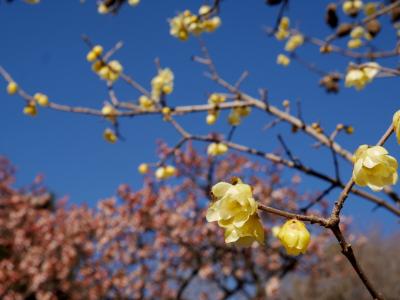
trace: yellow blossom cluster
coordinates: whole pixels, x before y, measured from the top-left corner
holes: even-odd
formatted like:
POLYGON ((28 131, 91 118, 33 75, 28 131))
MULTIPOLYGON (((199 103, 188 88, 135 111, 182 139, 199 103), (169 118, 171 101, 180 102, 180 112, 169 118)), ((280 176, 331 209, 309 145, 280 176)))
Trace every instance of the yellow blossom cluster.
POLYGON ((360 0, 347 0, 343 2, 342 8, 345 14, 352 15, 357 14, 363 7, 363 2, 360 0))
POLYGON ((304 254, 306 251, 310 241, 310 234, 306 227, 304 223, 296 219, 291 219, 286 222, 282 227, 273 227, 273 233, 280 241, 286 250, 287 254, 291 255, 296 256, 302 253, 304 254))
POLYGON ((149 111, 153 110, 155 106, 155 102, 149 97, 145 95, 141 95, 139 98, 139 105, 141 108, 141 109, 145 111, 149 111))
POLYGON ((116 81, 119 77, 123 70, 123 68, 119 61, 113 60, 109 62, 105 62, 101 57, 103 53, 103 47, 100 45, 95 45, 87 54, 86 58, 88 62, 92 62, 92 70, 99 75, 102 79, 110 81, 116 81))
POLYGON ((168 94, 172 93, 174 85, 174 75, 172 71, 168 68, 164 68, 159 70, 157 75, 151 80, 152 92, 151 90, 152 99, 157 102, 160 101, 160 97, 164 94, 168 94))
POLYGON ((190 10, 186 10, 173 18, 169 21, 170 25, 170 34, 175 37, 183 41, 187 40, 189 38, 189 34, 198 35, 204 32, 212 32, 216 30, 221 24, 221 20, 219 16, 215 16, 211 17, 211 7, 207 5, 202 5, 199 10, 198 15, 193 14, 190 10))
POLYGON ((290 21, 288 17, 282 17, 279 24, 277 32, 275 34, 276 39, 278 40, 282 40, 286 39, 289 35, 289 29, 290 21))
POLYGON ((247 116, 250 114, 251 110, 251 108, 247 106, 243 106, 245 107, 237 107, 232 109, 228 117, 228 123, 233 126, 236 126, 240 125, 241 121, 242 118, 247 116))
POLYGON ((378 63, 374 62, 368 62, 359 67, 350 66, 345 78, 345 85, 346 87, 350 87, 354 86, 357 90, 360 90, 364 88, 367 84, 371 82, 378 73, 380 67, 378 63))
POLYGON ((209 96, 208 101, 208 103, 211 104, 217 105, 221 103, 225 102, 226 98, 226 96, 222 94, 217 93, 213 93, 209 96))
POLYGON ((108 142, 113 144, 117 142, 118 138, 116 134, 112 129, 109 128, 105 129, 105 130, 103 134, 104 139, 108 142))
POLYGON ((387 150, 380 146, 375 146, 361 145, 354 154, 353 159, 354 165, 352 177, 355 183, 360 186, 368 186, 374 191, 381 191, 385 186, 394 184, 397 182, 398 176, 397 172, 398 164, 395 158, 389 155, 387 150))
POLYGON ((257 212, 258 211, 258 207, 257 203, 253 197, 252 189, 249 185, 245 184, 238 178, 234 184, 230 184, 225 182, 220 182, 212 187, 212 194, 216 201, 208 208, 206 216, 208 222, 212 222, 217 221, 219 226, 225 229, 225 243, 231 243, 235 242, 240 245, 249 246, 255 241, 261 244, 264 244, 264 230, 257 212))
POLYGON ((49 105, 49 103, 48 96, 42 93, 36 93, 33 97, 36 102, 41 106, 45 107, 49 105))
POLYGON ((288 66, 290 63, 290 58, 283 54, 279 54, 277 57, 277 64, 284 66, 288 66))
POLYGON ((208 103, 216 106, 216 108, 209 111, 206 117, 206 122, 208 125, 212 125, 216 122, 219 115, 219 112, 217 106, 222 103, 226 101, 226 96, 222 94, 217 93, 213 93, 209 96, 208 101, 208 103))
POLYGON ((32 116, 33 117, 37 115, 38 111, 36 105, 37 104, 33 101, 29 101, 24 107, 23 109, 23 113, 28 116, 32 116))
POLYGON ((399 144, 400 144, 400 110, 393 115, 393 126, 396 137, 399 144))
POLYGON ((155 177, 160 180, 164 180, 176 175, 176 169, 174 166, 168 165, 167 166, 163 166, 158 168, 157 169, 155 172, 155 177))
POLYGON ((222 143, 212 143, 208 145, 207 151, 208 155, 212 156, 216 156, 225 154, 228 150, 228 146, 226 144, 222 143))

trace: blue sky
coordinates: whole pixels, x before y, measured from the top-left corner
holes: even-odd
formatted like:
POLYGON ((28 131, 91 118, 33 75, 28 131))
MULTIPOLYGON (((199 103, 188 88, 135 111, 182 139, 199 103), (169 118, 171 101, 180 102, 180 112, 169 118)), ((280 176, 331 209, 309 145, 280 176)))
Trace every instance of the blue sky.
MULTIPOLYGON (((92 71, 85 58, 88 49, 81 39, 81 34, 87 34, 95 42, 107 48, 122 40, 125 46, 114 56, 124 64, 125 71, 147 87, 155 73, 154 58, 159 57, 163 66, 171 68, 175 74, 175 90, 169 99, 170 105, 205 103, 207 93, 222 90, 202 75, 204 68, 190 61, 191 56, 200 52, 195 38, 183 43, 170 36, 167 19, 187 8, 195 11, 204 2, 192 0, 173 0, 165 1, 143 0, 137 8, 125 7, 116 17, 99 15, 93 0, 81 5, 78 0, 42 1, 41 5, 33 6, 17 1, 10 6, 2 2, 0 6, 0 64, 6 68, 23 88, 32 94, 38 91, 48 94, 51 100, 60 103, 100 108, 107 97, 107 89, 92 71)), ((142 178, 136 171, 138 163, 156 161, 155 142, 160 138, 174 144, 180 137, 158 117, 136 118, 122 121, 122 132, 127 141, 111 145, 103 141, 102 133, 108 122, 94 117, 63 113, 41 109, 37 118, 28 118, 22 114, 23 103, 18 97, 7 96, 4 81, 0 96, 0 153, 8 157, 18 168, 18 184, 28 184, 39 172, 45 175, 47 185, 59 195, 69 195, 72 203, 88 203, 92 205, 98 200, 114 194, 118 185, 125 182, 139 188, 142 178)), ((361 143, 374 144, 388 126, 393 114, 399 107, 397 78, 377 80, 360 93, 343 87, 338 95, 327 95, 318 85, 319 78, 294 62, 288 69, 275 64, 277 54, 282 52, 283 44, 267 37, 262 30, 263 25, 274 25, 277 9, 265 6, 264 1, 244 1, 224 0, 221 9, 222 26, 213 34, 203 36, 221 73, 227 80, 235 81, 243 70, 249 70, 250 76, 242 86, 248 94, 256 95, 259 87, 269 88, 270 102, 278 105, 285 99, 302 102, 303 117, 309 122, 321 120, 324 128, 330 131, 340 122, 354 125, 355 135, 339 137, 339 142, 352 151, 361 143)), ((303 158, 303 162, 323 171, 333 173, 329 152, 309 148, 313 141, 303 135, 292 136, 287 125, 278 126, 277 130, 265 131, 260 129, 272 119, 256 113, 239 128, 234 140, 268 151, 278 149, 276 134, 280 131, 296 155, 303 158)), ((323 22, 323 10, 328 1, 313 1, 313 5, 304 5, 295 0, 287 13, 296 27, 313 36, 324 37, 331 31, 323 22)), ((352 196, 347 203, 345 211, 354 215, 355 228, 366 229, 380 224, 390 232, 398 226, 394 217, 382 210, 371 212, 372 206, 352 196)), ((305 46, 298 52, 301 56, 329 70, 344 71, 349 60, 334 55, 321 57, 317 48, 305 46)), ((194 133, 206 133, 210 128, 204 124, 204 114, 182 118, 182 122, 192 128, 194 133)), ((394 47, 396 41, 394 31, 390 29, 377 40, 376 46, 381 49, 394 47)), ((119 98, 134 100, 140 95, 119 81, 116 87, 119 98)), ((325 188, 317 180, 304 179, 301 190, 311 192, 325 188)), ((388 149, 398 158, 399 149, 394 139, 388 142, 388 149)), ((350 167, 343 163, 342 174, 345 181, 350 175, 350 167)), ((399 62, 396 58, 381 61, 384 66, 394 66, 399 62)), ((228 130, 222 119, 215 129, 228 130)))

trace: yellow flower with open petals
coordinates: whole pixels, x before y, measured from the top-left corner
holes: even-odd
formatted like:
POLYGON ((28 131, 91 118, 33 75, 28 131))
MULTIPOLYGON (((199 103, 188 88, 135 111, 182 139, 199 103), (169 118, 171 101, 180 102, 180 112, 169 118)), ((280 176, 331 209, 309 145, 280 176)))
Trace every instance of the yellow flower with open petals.
POLYGON ((240 246, 248 247, 252 245, 255 240, 260 244, 264 244, 264 229, 261 222, 259 216, 256 214, 252 214, 249 218, 247 222, 241 227, 237 227, 233 225, 226 227, 225 234, 225 243, 231 243, 233 242, 240 246))
POLYGON ((389 155, 387 150, 381 146, 376 146, 360 145, 354 155, 353 160, 354 164, 353 175, 353 179, 357 185, 370 187, 374 191, 381 191, 385 186, 394 184, 397 182, 398 176, 397 172, 398 164, 395 158, 389 155))
POLYGON ((286 222, 281 228, 278 228, 277 237, 282 243, 286 250, 287 254, 296 256, 302 253, 304 254, 306 251, 310 241, 310 234, 306 227, 304 223, 300 221, 295 219, 291 219, 286 222))
POLYGON ((350 68, 346 75, 345 80, 345 85, 346 87, 350 87, 354 86, 357 90, 361 90, 362 89, 369 83, 373 80, 378 73, 380 67, 378 63, 373 62, 369 62, 364 64, 359 68, 350 67, 350 68))

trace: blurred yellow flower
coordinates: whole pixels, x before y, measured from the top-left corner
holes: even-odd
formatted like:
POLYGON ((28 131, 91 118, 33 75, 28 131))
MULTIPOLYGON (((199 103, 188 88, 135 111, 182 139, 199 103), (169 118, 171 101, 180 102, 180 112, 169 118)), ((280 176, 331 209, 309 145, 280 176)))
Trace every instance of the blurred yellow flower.
POLYGON ((374 191, 380 191, 386 186, 396 184, 398 177, 397 171, 398 165, 397 160, 393 157, 388 155, 388 151, 381 146, 375 146, 361 145, 356 151, 353 158, 354 165, 352 177, 355 183, 360 186, 368 186, 374 191))
POLYGON ((306 251, 310 241, 310 234, 306 227, 304 223, 300 221, 295 219, 291 219, 286 222, 281 228, 276 228, 275 233, 277 237, 285 248, 287 254, 291 255, 296 256, 302 253, 304 254, 306 251))
POLYGON ((360 0, 348 0, 344 1, 342 6, 344 13, 350 15, 355 14, 362 9, 363 5, 363 2, 360 0))
POLYGON ((350 67, 350 68, 346 75, 345 80, 345 85, 346 87, 350 87, 354 86, 357 90, 359 90, 363 89, 366 85, 366 84, 371 82, 378 73, 380 67, 378 63, 373 62, 369 62, 364 64, 359 68, 350 67))
POLYGON ((160 180, 164 180, 169 178, 175 175, 176 175, 176 171, 175 167, 168 165, 169 166, 164 166, 157 168, 157 170, 155 172, 155 177, 160 180))
POLYGON ((277 64, 284 66, 288 66, 290 63, 290 58, 283 54, 279 54, 277 57, 277 64))
POLYGON ((105 129, 105 130, 103 134, 104 139, 108 142, 113 144, 117 142, 118 138, 114 131, 112 129, 109 128, 105 129))
POLYGON ((146 111, 154 109, 155 104, 153 100, 148 97, 144 95, 143 95, 139 97, 139 104, 142 109, 146 111))
POLYGON ((207 151, 208 155, 212 156, 216 156, 225 154, 228 150, 228 146, 226 144, 222 143, 212 143, 208 146, 207 151))
POLYGON ((139 165, 138 168, 138 172, 141 174, 147 174, 149 171, 149 165, 145 163, 143 163, 139 165))
POLYGON ((212 93, 209 97, 208 99, 208 103, 211 104, 215 104, 215 105, 225 102, 226 98, 225 95, 216 93, 212 93))
POLYGON ((128 0, 128 4, 132 6, 135 6, 139 4, 140 2, 140 0, 128 0))
POLYGON ((304 37, 300 34, 294 34, 296 35, 292 35, 288 40, 285 46, 285 50, 289 52, 291 52, 298 48, 300 46, 304 43, 304 37))
POLYGON ((218 114, 215 112, 211 112, 213 113, 208 113, 206 117, 206 123, 209 125, 214 125, 217 120, 218 114))
POLYGON ((32 102, 28 104, 24 107, 23 112, 25 115, 32 116, 36 116, 38 112, 37 109, 37 108, 34 102, 32 102))
POLYGON ((8 83, 7 88, 7 92, 9 95, 13 95, 18 91, 19 87, 17 83, 13 81, 12 81, 8 83))
POLYGON ((355 39, 359 39, 359 38, 363 37, 363 36, 365 32, 364 28, 361 26, 355 26, 357 27, 353 28, 350 34, 351 38, 355 39))
POLYGON ((361 47, 363 44, 361 39, 357 38, 355 39, 350 39, 347 44, 347 47, 351 49, 355 49, 361 47))
POLYGON ((240 227, 236 227, 235 225, 228 225, 225 229, 225 235, 224 233, 226 243, 230 243, 234 242, 236 245, 247 247, 252 245, 255 240, 260 244, 264 244, 264 229, 259 217, 257 214, 252 214, 249 218, 244 224, 244 225, 240 227))
POLYGON ((44 94, 40 93, 36 93, 33 98, 34 98, 37 103, 41 106, 48 106, 49 103, 48 96, 44 94))
POLYGON ((168 94, 172 93, 174 85, 174 75, 172 71, 168 68, 163 69, 159 70, 158 74, 153 78, 151 82, 152 88, 152 96, 153 100, 158 101, 160 100, 160 96, 163 94, 168 94))

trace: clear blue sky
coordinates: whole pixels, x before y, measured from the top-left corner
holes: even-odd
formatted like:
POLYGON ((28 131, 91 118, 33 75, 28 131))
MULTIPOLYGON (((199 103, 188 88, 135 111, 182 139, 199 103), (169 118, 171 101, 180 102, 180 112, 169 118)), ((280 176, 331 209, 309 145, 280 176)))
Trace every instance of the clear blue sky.
MULTIPOLYGON (((125 44, 115 57, 123 63, 125 71, 147 87, 155 71, 153 60, 159 57, 163 66, 169 66, 176 75, 175 90, 169 99, 170 105, 205 103, 206 93, 221 90, 202 75, 204 69, 190 60, 191 55, 200 53, 196 39, 183 43, 170 36, 166 19, 187 8, 197 10, 203 1, 175 0, 164 1, 142 0, 137 8, 124 7, 118 16, 102 16, 97 13, 94 0, 81 5, 77 0, 42 1, 41 5, 33 6, 17 1, 11 5, 0 4, 0 62, 29 93, 43 91, 55 102, 100 108, 107 95, 105 84, 93 73, 85 59, 87 48, 81 39, 81 34, 87 34, 96 42, 107 48, 122 40, 125 44)), ((69 195, 72 202, 94 204, 96 200, 113 195, 119 183, 127 183, 139 188, 142 178, 136 172, 137 165, 144 161, 156 161, 155 142, 159 137, 175 144, 179 136, 158 117, 139 118, 122 121, 122 132, 127 141, 111 145, 103 141, 102 132, 107 125, 106 121, 93 117, 58 112, 41 109, 37 118, 29 118, 22 114, 23 103, 19 98, 8 96, 2 81, 0 120, 0 153, 10 158, 18 168, 18 184, 28 184, 38 172, 45 174, 46 184, 60 195, 69 195)), ((222 74, 229 80, 235 81, 243 70, 249 70, 250 76, 242 87, 250 94, 256 95, 259 87, 269 88, 271 103, 278 104, 284 99, 301 100, 304 118, 307 122, 322 120, 324 127, 330 131, 340 122, 353 125, 356 130, 353 136, 343 136, 338 139, 345 147, 352 150, 362 143, 374 144, 390 122, 393 112, 399 109, 398 78, 378 80, 361 92, 343 88, 338 95, 328 95, 318 87, 318 77, 294 62, 288 69, 275 64, 277 54, 282 52, 283 44, 265 36, 261 26, 274 24, 277 9, 265 6, 263 1, 224 0, 222 4, 222 27, 215 33, 204 38, 222 74)), ((280 126, 278 131, 261 131, 262 126, 272 120, 256 113, 252 121, 246 120, 234 139, 270 152, 277 148, 276 132, 281 132, 296 155, 317 169, 333 173, 329 153, 309 148, 313 141, 303 136, 292 137, 286 125, 280 126)), ((287 15, 298 28, 311 35, 322 37, 330 32, 323 22, 323 10, 328 1, 312 1, 313 5, 294 0, 287 15)), ((390 231, 398 226, 394 217, 382 210, 371 213, 372 206, 357 198, 350 197, 345 211, 354 214, 357 228, 365 229, 380 223, 390 231)), ((338 56, 321 57, 317 48, 305 46, 298 54, 329 69, 343 71, 348 61, 338 56)), ((204 123, 204 114, 182 119, 185 124, 192 124, 193 133, 205 133, 209 129, 204 123)), ((116 90, 120 98, 135 100, 140 95, 119 82, 116 90)), ((395 45, 394 31, 382 37, 376 46, 389 48, 395 45)), ((302 190, 311 192, 326 187, 315 180, 305 179, 302 190)), ((398 147, 393 138, 387 145, 395 157, 400 158, 398 147)), ((343 167, 342 172, 344 181, 350 176, 350 167, 343 167)), ((383 65, 393 66, 398 60, 390 59, 382 61, 383 65)), ((227 130, 222 119, 216 128, 227 130)))

